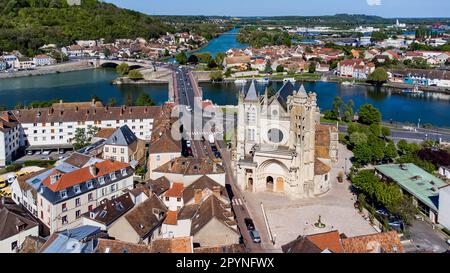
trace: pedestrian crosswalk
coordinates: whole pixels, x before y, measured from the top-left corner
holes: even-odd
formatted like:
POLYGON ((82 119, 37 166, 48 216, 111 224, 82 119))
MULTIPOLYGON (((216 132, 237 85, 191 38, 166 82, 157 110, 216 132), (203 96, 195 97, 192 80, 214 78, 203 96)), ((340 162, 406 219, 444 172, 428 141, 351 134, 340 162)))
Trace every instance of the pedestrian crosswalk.
POLYGON ((235 206, 243 206, 244 204, 243 200, 240 198, 233 198, 232 200, 232 204, 235 206))

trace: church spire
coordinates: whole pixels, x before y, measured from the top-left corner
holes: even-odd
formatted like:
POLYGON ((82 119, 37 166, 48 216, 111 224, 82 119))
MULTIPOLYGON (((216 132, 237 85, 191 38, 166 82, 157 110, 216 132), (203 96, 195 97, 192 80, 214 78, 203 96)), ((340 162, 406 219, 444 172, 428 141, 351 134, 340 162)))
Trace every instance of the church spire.
POLYGON ((248 101, 256 101, 258 100, 257 89, 256 91, 255 81, 253 80, 252 79, 251 84, 245 96, 245 100, 248 101))

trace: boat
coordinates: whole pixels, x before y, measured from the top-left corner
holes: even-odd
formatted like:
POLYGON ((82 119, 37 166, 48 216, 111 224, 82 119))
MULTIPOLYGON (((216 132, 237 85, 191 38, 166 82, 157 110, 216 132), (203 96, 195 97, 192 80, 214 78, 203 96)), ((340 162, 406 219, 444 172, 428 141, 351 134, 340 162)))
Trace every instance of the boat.
POLYGON ((261 83, 266 84, 270 82, 270 79, 268 78, 260 78, 256 79, 257 84, 258 83, 261 83))
POLYGON ((291 82, 291 83, 295 84, 296 82, 295 78, 284 78, 283 81, 283 83, 291 82))
POLYGON ((353 86, 354 82, 347 81, 343 81, 341 84, 341 85, 348 86, 353 86))
POLYGON ((406 89, 402 90, 402 93, 411 94, 422 94, 425 92, 420 90, 419 89, 419 88, 417 84, 416 84, 412 90, 410 89, 406 89))
POLYGON ((247 83, 247 80, 243 79, 237 79, 239 80, 235 80, 234 83, 237 85, 242 85, 247 83))

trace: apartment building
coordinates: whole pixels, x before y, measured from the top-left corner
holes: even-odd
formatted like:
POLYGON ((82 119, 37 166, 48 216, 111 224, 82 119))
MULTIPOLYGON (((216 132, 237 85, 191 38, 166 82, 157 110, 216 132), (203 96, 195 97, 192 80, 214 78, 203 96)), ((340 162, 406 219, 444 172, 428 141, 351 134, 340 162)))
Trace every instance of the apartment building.
POLYGON ((3 167, 10 163, 12 160, 19 147, 19 124, 11 113, 6 111, 4 112, 0 112, 0 167, 3 167))
MULTIPOLYGON (((50 229, 50 232, 55 232, 76 227, 82 223, 82 215, 94 209, 107 199, 113 199, 121 195, 127 190, 133 189, 133 170, 129 164, 115 161, 104 160, 78 169, 64 164, 62 164, 47 170, 27 179, 26 182, 30 187, 34 189, 36 211, 30 211, 37 217, 50 229)), ((13 187, 13 194, 19 195, 21 193, 16 193, 13 187)), ((15 203, 20 203, 18 199, 15 203)))
POLYGON ((103 158, 108 159, 117 160, 126 163, 138 162, 145 158, 145 143, 143 140, 139 140, 136 136, 126 124, 118 129, 104 142, 103 151, 103 158))
POLYGON ((88 107, 81 107, 76 104, 71 105, 57 104, 52 107, 14 110, 13 114, 20 124, 20 146, 29 146, 29 149, 35 150, 42 149, 71 148, 71 143, 77 128, 81 128, 87 130, 89 126, 100 128, 119 128, 127 124, 138 139, 146 141, 150 141, 154 120, 158 118, 162 108, 158 106, 114 107, 99 107, 95 105, 88 107))

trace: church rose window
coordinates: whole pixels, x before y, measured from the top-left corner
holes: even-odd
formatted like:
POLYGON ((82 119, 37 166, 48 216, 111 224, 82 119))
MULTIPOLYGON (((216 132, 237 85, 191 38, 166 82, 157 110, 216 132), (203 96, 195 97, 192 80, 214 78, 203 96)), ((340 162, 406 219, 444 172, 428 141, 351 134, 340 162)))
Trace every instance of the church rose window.
POLYGON ((282 142, 283 138, 283 134, 281 130, 275 128, 268 130, 268 137, 269 141, 270 141, 274 143, 278 143, 282 142))

